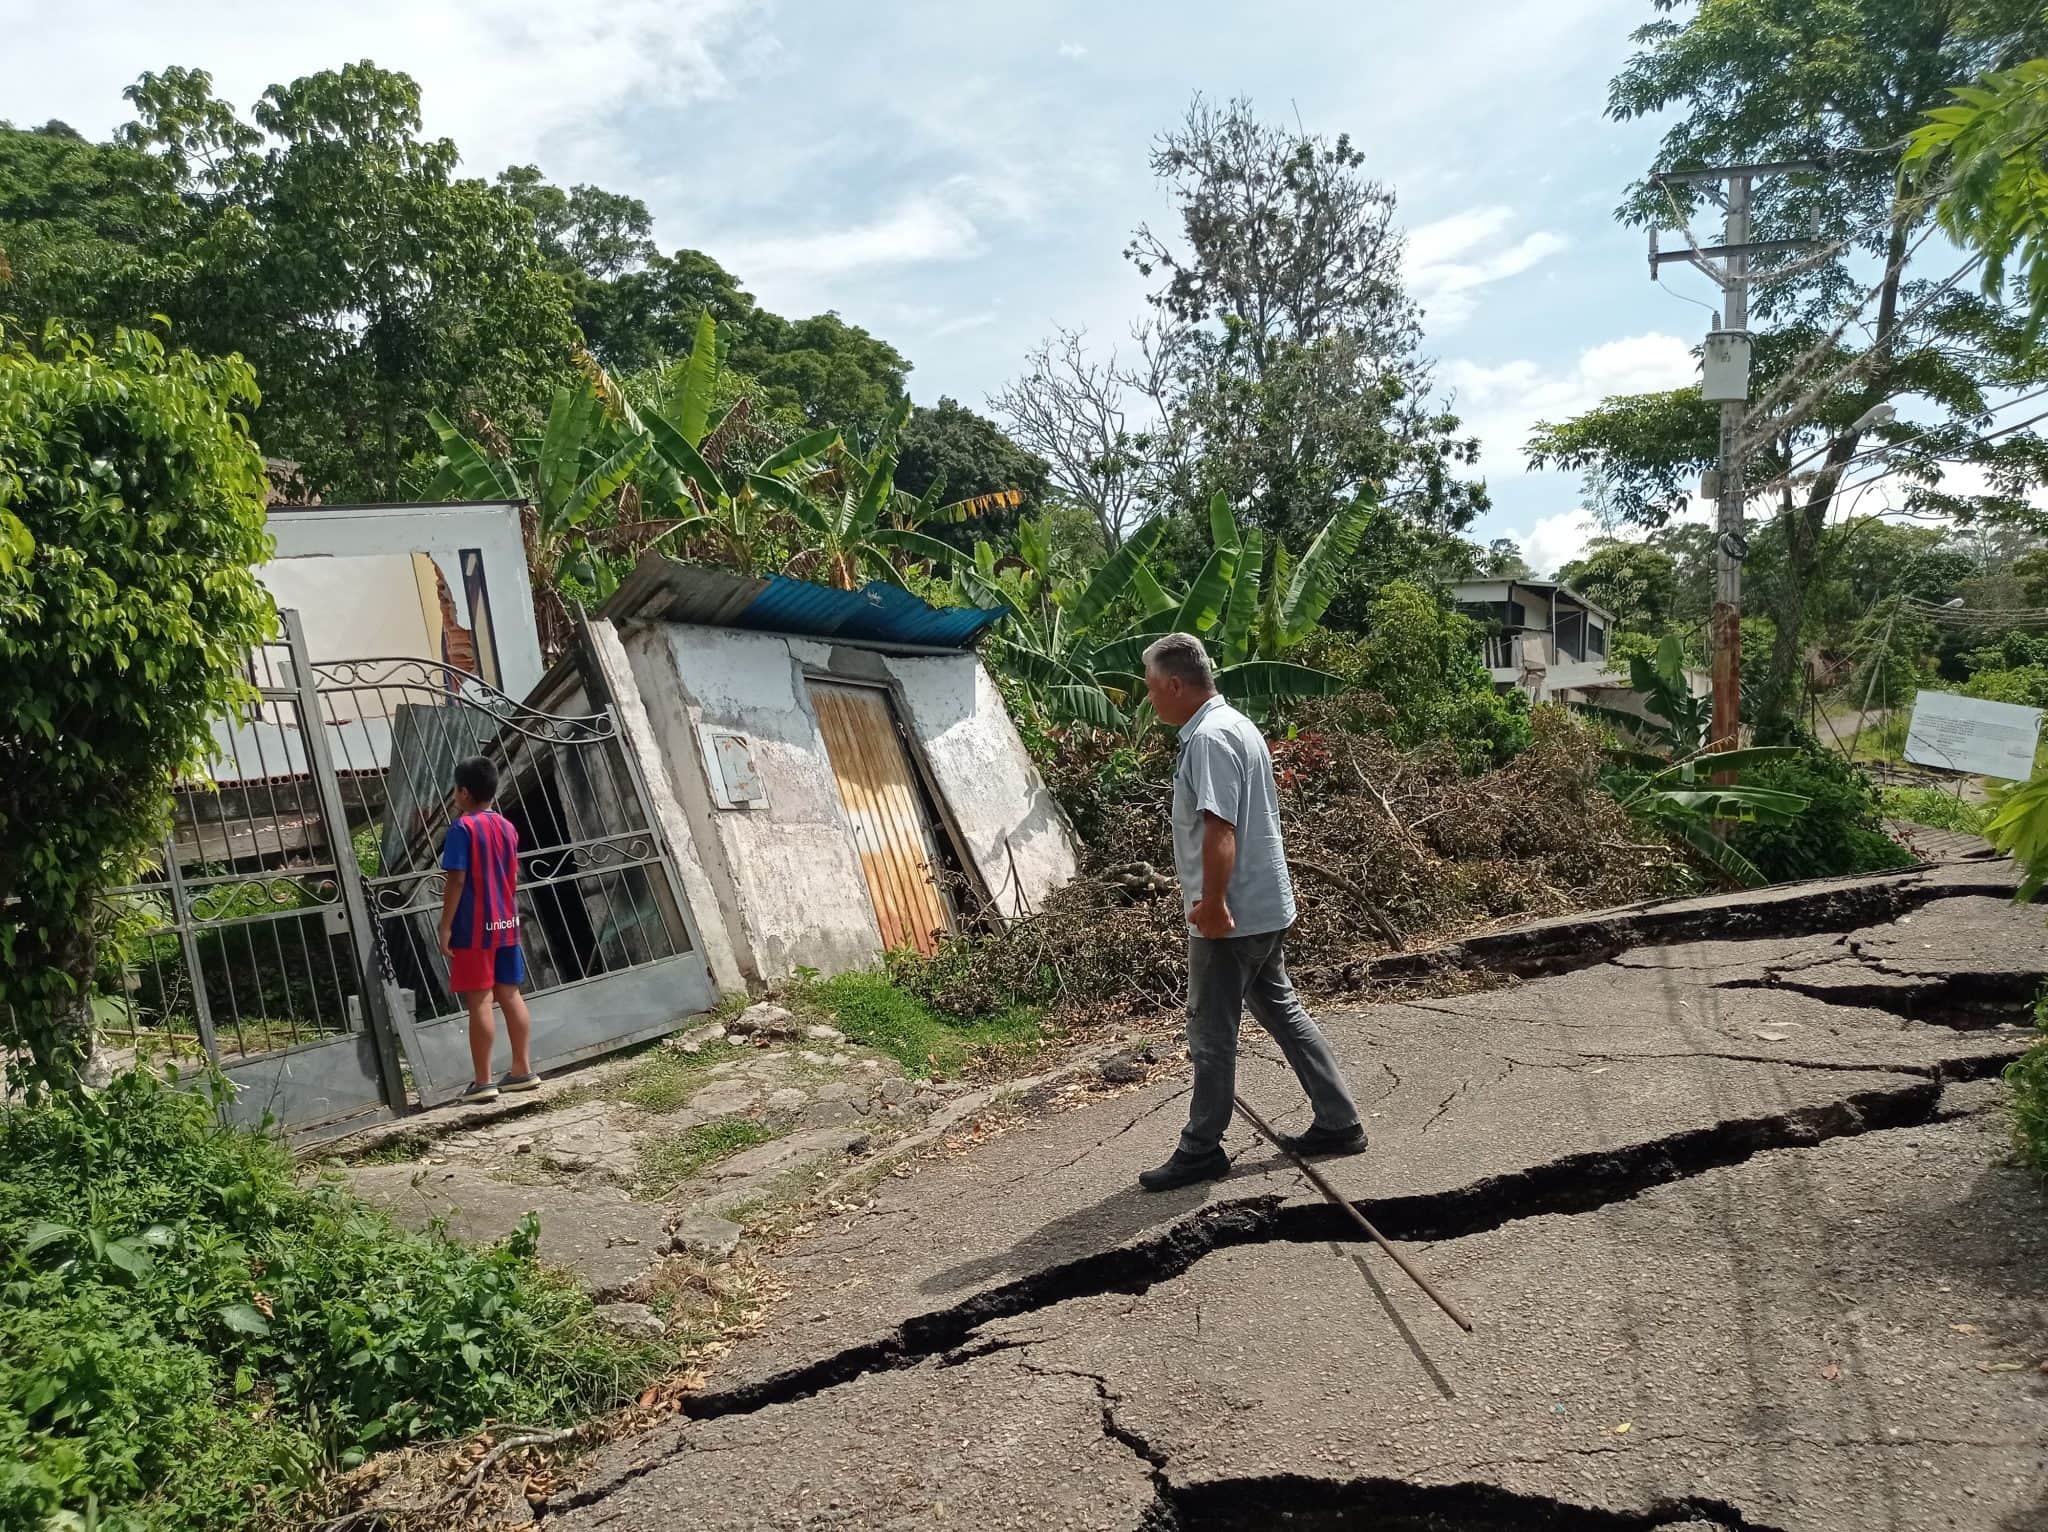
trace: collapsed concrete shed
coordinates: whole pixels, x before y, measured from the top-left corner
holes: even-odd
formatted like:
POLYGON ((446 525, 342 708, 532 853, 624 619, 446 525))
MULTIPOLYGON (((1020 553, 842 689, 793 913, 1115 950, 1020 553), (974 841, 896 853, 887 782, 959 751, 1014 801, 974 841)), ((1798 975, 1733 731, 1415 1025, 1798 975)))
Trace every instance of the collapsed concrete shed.
POLYGON ((978 919, 1023 917, 1078 870, 1073 836, 1036 770, 975 647, 1003 612, 934 608, 892 585, 847 592, 780 577, 750 579, 648 555, 594 617, 591 636, 616 698, 629 691, 628 732, 643 732, 671 795, 669 835, 715 982, 724 990, 778 983, 804 968, 830 973, 870 964, 885 949, 933 950, 942 934, 978 919))

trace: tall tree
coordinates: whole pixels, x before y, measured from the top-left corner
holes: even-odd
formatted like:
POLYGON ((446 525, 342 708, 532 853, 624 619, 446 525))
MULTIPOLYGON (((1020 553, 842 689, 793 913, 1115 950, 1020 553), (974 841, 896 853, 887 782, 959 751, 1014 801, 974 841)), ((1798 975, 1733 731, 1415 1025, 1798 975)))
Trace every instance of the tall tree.
POLYGON ((55 315, 91 320, 144 313, 164 287, 191 213, 179 195, 177 172, 164 158, 121 144, 91 143, 65 124, 55 121, 25 132, 0 122, 0 309, 36 323, 55 315))
POLYGON ((169 828, 171 780, 204 767, 218 713, 252 695, 244 676, 248 648, 274 630, 274 609, 250 567, 266 557, 263 465, 241 422, 256 393, 245 362, 166 351, 153 334, 116 331, 103 351, 63 338, 34 350, 0 333, 0 565, 0 770, 0 1046, 27 1049, 38 1084, 68 1088, 78 1083, 91 1052, 90 988, 97 902, 169 828))
POLYGON ((1461 476, 1477 459, 1477 443, 1458 434, 1458 422, 1431 402, 1429 368, 1420 355, 1419 311, 1403 290, 1393 191, 1363 173, 1364 156, 1347 136, 1325 137, 1260 121, 1243 99, 1218 106, 1197 96, 1182 121, 1156 140, 1151 165, 1177 205, 1179 229, 1172 237, 1141 225, 1126 252, 1142 274, 1159 280, 1151 299, 1158 325, 1145 369, 1162 427, 1154 455, 1167 471, 1166 497, 1188 508, 1220 489, 1270 533, 1303 538, 1363 489, 1376 489, 1383 505, 1453 531, 1486 505, 1484 487, 1461 476))
MULTIPOLYGON (((1902 145, 1953 86, 2041 51, 2047 33, 2036 0, 1655 0, 1662 15, 1635 33, 1638 50, 1610 87, 1609 113, 1619 119, 1676 113, 1657 155, 1661 167, 1818 159, 1824 173, 1767 177, 1757 189, 1753 239, 1821 238, 1823 254, 1762 258, 1751 304, 1759 335, 1752 396, 1764 441, 1751 469, 1752 504, 1783 524, 1787 566, 1770 608, 1777 628, 1770 666, 1750 686, 1760 723, 1775 730, 1790 722, 1798 697, 1807 599, 1817 577, 1828 518, 1842 489, 1887 471, 1909 483, 1908 508, 1956 518, 2025 514, 2028 491, 2048 477, 2048 452, 2033 434, 1983 438, 2000 390, 2029 383, 2042 371, 2019 316, 1947 277, 1941 247, 1924 241, 1931 199, 1897 189, 1902 145), (1989 493, 1960 493, 1943 486, 1943 465, 1959 460, 1986 470, 1989 493), (1910 397, 1932 420, 1881 422, 1871 407, 1910 397)), ((1661 526, 1716 449, 1715 412, 1691 389, 1606 403, 1574 421, 1540 428, 1530 447, 1533 462, 1591 470, 1618 515, 1642 525, 1661 526)), ((1646 180, 1632 189, 1619 215, 1638 224, 1695 212, 1646 180)))
POLYGON ((1106 546, 1113 552, 1137 525, 1151 497, 1152 434, 1130 424, 1133 397, 1143 392, 1139 381, 1111 352, 1105 360, 1090 357, 1082 331, 1061 329, 1027 355, 1024 372, 987 400, 1007 422, 1011 433, 1024 448, 1043 459, 1050 482, 1093 516, 1106 546))
POLYGON ((645 204, 636 198, 582 183, 566 190, 547 182, 536 165, 509 167, 496 178, 499 192, 532 214, 540 247, 561 270, 591 280, 609 279, 644 266, 657 252, 650 236, 653 221, 645 204))
MULTIPOLYGON (((263 394, 252 423, 266 452, 298 460, 309 483, 333 497, 391 498, 432 451, 425 413, 513 415, 570 370, 576 341, 566 289, 535 241, 532 217, 480 181, 457 179, 455 145, 420 137, 419 87, 407 77, 362 62, 269 88, 246 121, 215 95, 205 71, 177 69, 146 75, 126 93, 137 114, 108 145, 58 166, 44 184, 91 174, 106 187, 80 222, 130 249, 108 279, 77 280, 60 269, 71 246, 9 239, 14 312, 32 325, 50 317, 82 319, 101 332, 164 313, 181 341, 213 354, 240 353, 255 366, 263 394), (161 217, 167 187, 177 212, 161 217)), ((0 173, 24 160, 18 135, 0 173)), ((0 206, 16 188, 0 186, 0 206)))
POLYGON ((984 503, 987 508, 961 524, 932 528, 936 536, 969 553, 976 540, 1008 541, 1020 518, 1039 514, 1048 488, 1047 463, 1018 446, 994 422, 944 396, 935 407, 913 407, 900 436, 894 479, 896 490, 920 500, 939 488, 947 499, 984 503))
POLYGON ((1558 579, 1613 615, 1620 630, 1660 637, 1669 627, 1677 593, 1677 565, 1671 554, 1648 543, 1605 537, 1595 538, 1581 557, 1558 568, 1558 579))

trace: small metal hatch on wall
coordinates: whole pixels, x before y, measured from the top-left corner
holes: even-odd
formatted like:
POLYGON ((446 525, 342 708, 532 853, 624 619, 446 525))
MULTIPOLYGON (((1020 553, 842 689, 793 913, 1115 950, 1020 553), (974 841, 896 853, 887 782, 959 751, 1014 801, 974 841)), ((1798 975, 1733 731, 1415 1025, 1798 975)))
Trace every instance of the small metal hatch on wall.
POLYGON ((949 864, 930 800, 886 688, 812 678, 807 683, 841 802, 846 813, 885 949, 912 948, 928 956, 936 952, 940 937, 956 928, 955 910, 939 872, 949 864))

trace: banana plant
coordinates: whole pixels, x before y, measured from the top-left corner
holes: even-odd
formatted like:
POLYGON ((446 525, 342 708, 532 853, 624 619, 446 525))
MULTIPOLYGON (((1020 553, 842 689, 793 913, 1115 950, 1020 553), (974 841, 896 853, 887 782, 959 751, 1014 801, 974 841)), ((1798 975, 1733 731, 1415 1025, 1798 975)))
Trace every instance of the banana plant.
POLYGON ((1142 697, 1142 655, 1151 642, 1171 631, 1201 636, 1215 663, 1219 689, 1234 702, 1258 713, 1278 702, 1333 693, 1344 685, 1338 676, 1279 657, 1312 633, 1335 593, 1342 567, 1355 550, 1371 507, 1364 504, 1339 514, 1321 529, 1298 564, 1276 542, 1270 566, 1261 529, 1241 529, 1220 493, 1208 505, 1211 553, 1185 590, 1170 589, 1149 566, 1167 527, 1163 517, 1146 522, 1085 585, 1054 583, 1048 572, 1023 559, 1027 575, 1004 587, 992 552, 978 547, 975 568, 955 571, 962 596, 982 603, 1001 599, 1018 617, 992 648, 992 656, 1033 689, 1056 715, 1119 730, 1131 723, 1127 711, 1142 697), (1107 628, 1113 613, 1131 614, 1113 630, 1107 628))
POLYGON ((943 570, 966 564, 965 554, 918 528, 936 522, 958 522, 1022 498, 1016 490, 1004 490, 943 504, 944 479, 936 480, 920 498, 896 490, 897 441, 911 407, 906 399, 891 413, 874 446, 864 453, 838 439, 824 452, 822 468, 815 473, 756 478, 755 490, 789 513, 801 529, 801 544, 785 572, 851 590, 872 577, 903 585, 905 563, 922 563, 943 570))
POLYGON ((1761 871, 1717 833, 1717 827, 1729 823, 1785 823, 1803 811, 1810 800, 1802 794, 1726 781, 1718 785, 1713 778, 1731 778, 1754 766, 1796 754, 1791 747, 1757 747, 1695 754, 1646 773, 1616 772, 1607 782, 1625 809, 1684 841, 1706 863, 1738 886, 1755 887, 1767 882, 1761 871))
POLYGON ((458 430, 437 411, 428 411, 428 421, 440 442, 442 454, 430 492, 438 498, 522 500, 533 507, 542 536, 557 537, 579 526, 620 495, 650 450, 645 435, 618 430, 592 382, 585 380, 555 390, 542 435, 507 454, 492 454, 458 430))

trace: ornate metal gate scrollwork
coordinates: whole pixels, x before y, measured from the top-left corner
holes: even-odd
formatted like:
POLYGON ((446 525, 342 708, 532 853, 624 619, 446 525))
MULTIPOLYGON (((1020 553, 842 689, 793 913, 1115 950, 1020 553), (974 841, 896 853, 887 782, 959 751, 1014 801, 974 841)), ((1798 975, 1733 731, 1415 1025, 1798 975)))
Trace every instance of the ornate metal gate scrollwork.
POLYGON ((455 762, 485 754, 500 767, 500 808, 521 832, 521 910, 538 1067, 547 1068, 657 1034, 715 998, 635 763, 609 706, 555 714, 519 702, 455 667, 416 657, 309 661, 296 613, 285 613, 285 639, 250 656, 258 702, 217 726, 212 781, 178 786, 174 833, 153 866, 111 896, 94 1003, 101 1047, 112 1059, 214 1061, 236 1083, 235 1114, 251 1121, 267 1114, 295 1131, 332 1130, 450 1097, 470 1075, 459 1004, 448 990, 437 938, 443 878, 438 865, 455 762))
POLYGON ((643 786, 610 707, 557 714, 513 700, 469 672, 416 657, 317 662, 314 668, 326 728, 352 823, 375 824, 377 856, 364 875, 381 979, 407 996, 406 1051, 417 1095, 427 1103, 452 1095, 469 1077, 461 1004, 448 989, 436 933, 444 882, 437 860, 452 813, 449 791, 455 762, 473 753, 490 757, 500 770, 498 808, 519 830, 521 922, 536 1029, 535 1061, 544 1068, 652 1034, 712 1000, 708 975, 694 949, 674 873, 651 819, 643 786), (379 783, 378 802, 362 788, 379 783))

